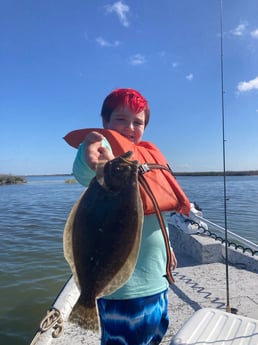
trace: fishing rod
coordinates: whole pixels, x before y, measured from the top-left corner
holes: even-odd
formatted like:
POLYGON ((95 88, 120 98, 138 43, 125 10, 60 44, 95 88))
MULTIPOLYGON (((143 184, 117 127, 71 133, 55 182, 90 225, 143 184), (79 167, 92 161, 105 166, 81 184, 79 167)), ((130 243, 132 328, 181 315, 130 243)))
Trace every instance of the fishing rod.
POLYGON ((225 141, 226 143, 225 136, 225 122, 224 99, 224 76, 223 53, 223 0, 220 0, 220 57, 220 61, 221 83, 221 103, 222 119, 221 117, 222 123, 222 140, 223 146, 222 144, 223 152, 223 177, 224 211, 224 217, 225 239, 225 249, 226 271, 226 311, 230 313, 235 313, 238 311, 234 308, 230 308, 229 285, 229 274, 228 251, 228 236, 227 213, 227 203, 226 168, 226 148, 225 141))

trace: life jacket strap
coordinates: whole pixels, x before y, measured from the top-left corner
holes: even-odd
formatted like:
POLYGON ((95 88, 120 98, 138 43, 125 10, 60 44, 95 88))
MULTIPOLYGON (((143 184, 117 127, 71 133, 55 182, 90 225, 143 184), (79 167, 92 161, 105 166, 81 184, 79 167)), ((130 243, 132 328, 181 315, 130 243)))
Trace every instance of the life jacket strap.
POLYGON ((161 164, 151 163, 144 163, 138 166, 140 167, 138 168, 140 173, 143 174, 150 171, 154 169, 160 169, 165 170, 169 172, 174 176, 174 175, 169 165, 166 166, 161 164))
POLYGON ((152 169, 160 168, 168 170, 168 167, 164 166, 160 166, 157 164, 148 164, 146 163, 139 166, 139 172, 138 176, 139 182, 151 200, 153 204, 161 229, 163 236, 166 248, 167 257, 166 270, 166 274, 165 276, 169 283, 169 284, 173 284, 174 283, 174 279, 172 275, 171 268, 172 261, 171 256, 171 251, 168 234, 166 228, 158 203, 155 196, 152 191, 147 181, 144 176, 144 174, 152 169))

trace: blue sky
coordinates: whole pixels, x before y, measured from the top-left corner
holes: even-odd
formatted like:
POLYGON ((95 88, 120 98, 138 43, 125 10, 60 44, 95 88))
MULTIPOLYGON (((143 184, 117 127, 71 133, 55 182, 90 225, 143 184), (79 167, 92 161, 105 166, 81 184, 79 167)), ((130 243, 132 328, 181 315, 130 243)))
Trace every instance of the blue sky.
MULTIPOLYGON (((203 171, 222 170, 222 144, 220 52, 220 0, 125 0, 121 1, 103 0, 1 0, 0 7, 0 173, 35 174, 70 173, 76 151, 65 143, 62 137, 71 130, 88 127, 101 127, 100 110, 104 97, 116 87, 130 87, 139 90, 149 101, 151 109, 151 119, 143 138, 153 142, 164 152, 174 171, 203 171)), ((227 170, 258 170, 258 0, 223 0, 223 42, 226 164, 227 170)))

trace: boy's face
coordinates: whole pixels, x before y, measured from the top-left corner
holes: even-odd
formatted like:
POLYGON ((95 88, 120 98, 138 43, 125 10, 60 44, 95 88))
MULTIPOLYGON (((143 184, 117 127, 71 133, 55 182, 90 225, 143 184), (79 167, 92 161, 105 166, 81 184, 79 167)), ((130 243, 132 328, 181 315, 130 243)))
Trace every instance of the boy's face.
POLYGON ((130 140, 132 143, 138 144, 141 140, 144 132, 145 124, 145 115, 144 110, 136 114, 127 106, 122 106, 115 108, 111 114, 109 122, 103 121, 104 129, 109 129, 114 130, 130 140))

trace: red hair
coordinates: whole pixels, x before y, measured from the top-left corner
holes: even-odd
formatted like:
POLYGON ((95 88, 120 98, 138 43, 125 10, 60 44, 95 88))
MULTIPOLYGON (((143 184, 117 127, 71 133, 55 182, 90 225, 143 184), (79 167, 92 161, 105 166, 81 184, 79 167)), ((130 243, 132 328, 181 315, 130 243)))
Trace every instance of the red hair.
POLYGON ((136 114, 144 110, 145 116, 145 128, 149 121, 150 111, 148 103, 146 99, 137 91, 133 89, 127 88, 120 89, 116 89, 109 94, 105 99, 102 106, 101 113, 102 118, 107 122, 109 122, 111 114, 116 107, 123 106, 128 106, 136 114))

